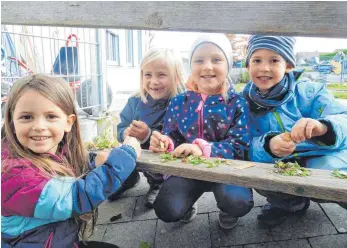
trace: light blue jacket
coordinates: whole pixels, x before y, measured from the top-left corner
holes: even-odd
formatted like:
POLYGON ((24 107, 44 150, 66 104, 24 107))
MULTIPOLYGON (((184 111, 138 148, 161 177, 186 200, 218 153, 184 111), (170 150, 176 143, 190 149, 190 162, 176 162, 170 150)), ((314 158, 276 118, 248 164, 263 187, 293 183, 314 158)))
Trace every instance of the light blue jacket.
POLYGON ((335 144, 329 146, 324 144, 313 138, 297 145, 295 152, 286 158, 301 157, 308 157, 322 155, 337 156, 347 164, 347 107, 338 102, 330 92, 326 88, 323 83, 313 82, 303 80, 299 80, 296 87, 293 99, 285 104, 275 108, 273 111, 257 115, 251 112, 251 126, 253 138, 249 155, 251 160, 259 162, 272 163, 280 159, 271 156, 264 148, 265 140, 268 135, 276 135, 286 131, 290 132, 295 123, 302 118, 311 118, 330 123, 336 136, 336 140, 335 144))

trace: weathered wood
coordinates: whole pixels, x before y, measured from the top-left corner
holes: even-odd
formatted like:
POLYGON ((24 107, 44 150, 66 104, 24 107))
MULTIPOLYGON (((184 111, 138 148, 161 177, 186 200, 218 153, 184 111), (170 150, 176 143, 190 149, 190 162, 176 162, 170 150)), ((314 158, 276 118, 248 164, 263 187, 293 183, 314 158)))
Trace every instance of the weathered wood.
POLYGON ((143 155, 138 161, 137 169, 160 173, 207 181, 232 184, 253 188, 286 193, 294 195, 303 196, 334 201, 347 202, 347 180, 343 179, 339 179, 331 176, 331 171, 323 170, 312 170, 312 175, 307 177, 285 176, 274 173, 274 164, 257 163, 246 161, 230 160, 232 165, 222 165, 212 168, 206 168, 207 165, 202 165, 194 166, 190 164, 179 161, 167 162, 164 163, 160 162, 159 155, 148 151, 143 151, 143 155), (249 164, 253 163, 255 166, 245 169, 236 169, 240 166, 249 164))
POLYGON ((35 1, 17 2, 1 1, 2 24, 45 25, 62 26, 110 28, 145 29, 184 31, 221 32, 241 34, 252 34, 256 33, 263 34, 326 37, 338 37, 343 38, 347 37, 347 2, 316 2, 312 1, 262 2, 217 2, 213 1, 207 2, 121 2, 117 1, 107 2, 94 1, 90 2, 55 2, 47 1, 39 2, 35 1))

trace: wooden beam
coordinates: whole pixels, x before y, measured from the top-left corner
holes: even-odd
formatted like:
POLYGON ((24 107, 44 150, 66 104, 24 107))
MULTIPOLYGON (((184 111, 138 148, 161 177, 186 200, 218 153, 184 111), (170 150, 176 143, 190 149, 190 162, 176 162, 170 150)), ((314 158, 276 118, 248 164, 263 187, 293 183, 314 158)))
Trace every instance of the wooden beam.
POLYGON ((232 164, 211 168, 206 168, 207 165, 200 165, 194 166, 190 164, 179 161, 174 161, 162 163, 158 155, 148 151, 143 151, 142 157, 138 159, 137 168, 141 170, 195 179, 214 182, 232 184, 258 189, 268 190, 296 195, 341 202, 347 202, 347 180, 343 179, 339 179, 331 176, 331 171, 323 170, 312 170, 312 175, 307 177, 287 176, 283 176, 274 172, 274 164, 257 163, 246 161, 230 160, 232 164), (250 163, 254 164, 254 166, 246 169, 238 169, 236 168, 250 163))
POLYGON ((190 31, 213 32, 244 34, 262 34, 304 36, 326 37, 331 38, 336 37, 347 38, 347 2, 282 1, 278 2, 243 2, 239 1, 233 2, 217 2, 213 1, 205 2, 124 2, 117 1, 107 2, 94 1, 90 2, 80 2, 60 1, 56 2, 46 1, 39 2, 35 1, 18 2, 2 1, 1 6, 2 24, 39 25, 108 28, 141 29, 146 29, 180 31, 190 31))

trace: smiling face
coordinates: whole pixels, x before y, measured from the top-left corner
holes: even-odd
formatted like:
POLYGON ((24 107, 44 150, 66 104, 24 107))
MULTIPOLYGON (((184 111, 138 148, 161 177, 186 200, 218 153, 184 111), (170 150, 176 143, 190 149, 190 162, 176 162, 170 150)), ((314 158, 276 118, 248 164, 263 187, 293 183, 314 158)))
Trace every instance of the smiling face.
POLYGON ((17 102, 13 114, 13 120, 15 133, 18 140, 23 147, 27 148, 36 153, 56 153, 58 145, 64 136, 65 132, 70 132, 76 116, 72 114, 68 116, 57 106, 51 101, 40 94, 32 90, 25 91, 17 102))
POLYGON ((227 77, 228 71, 228 63, 226 58, 223 52, 215 45, 211 43, 204 43, 197 48, 194 52, 191 63, 192 71, 191 78, 197 85, 199 92, 210 95, 214 95, 218 93, 223 85, 227 77))
POLYGON ((170 76, 170 72, 166 62, 162 59, 157 59, 145 65, 142 70, 142 80, 144 89, 152 98, 156 100, 161 99, 168 99, 173 89, 173 83, 170 76))
POLYGON ((273 51, 266 49, 259 49, 254 52, 250 58, 248 67, 247 68, 251 79, 261 92, 266 92, 272 87, 280 82, 283 78, 286 72, 287 72, 294 67, 285 61, 283 57, 273 51))

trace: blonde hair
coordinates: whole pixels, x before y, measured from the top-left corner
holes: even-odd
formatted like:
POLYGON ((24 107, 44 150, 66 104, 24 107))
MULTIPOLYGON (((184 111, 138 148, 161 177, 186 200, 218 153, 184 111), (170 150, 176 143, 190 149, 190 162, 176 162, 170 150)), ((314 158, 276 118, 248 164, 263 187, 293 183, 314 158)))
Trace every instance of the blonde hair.
POLYGON ((170 98, 185 91, 183 84, 184 76, 183 64, 181 59, 176 53, 173 49, 155 48, 148 51, 143 58, 141 64, 140 86, 140 90, 139 95, 144 103, 147 103, 147 99, 148 93, 145 89, 145 86, 143 80, 143 71, 144 67, 156 60, 160 59, 164 60, 167 64, 169 71, 169 75, 171 82, 173 82, 172 92, 170 98))
MULTIPOLYGON (((71 176, 78 177, 84 175, 88 170, 88 156, 87 151, 83 145, 78 118, 75 121, 70 132, 65 134, 62 142, 67 147, 65 156, 63 163, 59 163, 42 154, 40 155, 36 154, 27 148, 22 146, 15 135, 13 120, 13 115, 17 102, 22 95, 29 90, 35 91, 51 101, 63 111, 67 115, 75 114, 77 118, 77 112, 74 104, 74 100, 71 89, 69 87, 67 82, 62 79, 41 74, 37 74, 24 77, 16 81, 9 94, 5 109, 5 120, 2 129, 2 141, 8 142, 10 156, 16 158, 29 160, 36 167, 48 178, 59 176, 71 176)), ((57 152, 62 152, 63 146, 59 145, 57 152)))
POLYGON ((231 79, 227 76, 227 77, 222 86, 222 92, 221 94, 223 98, 226 102, 229 100, 229 96, 228 94, 230 87, 232 90, 233 86, 233 83, 231 79))

